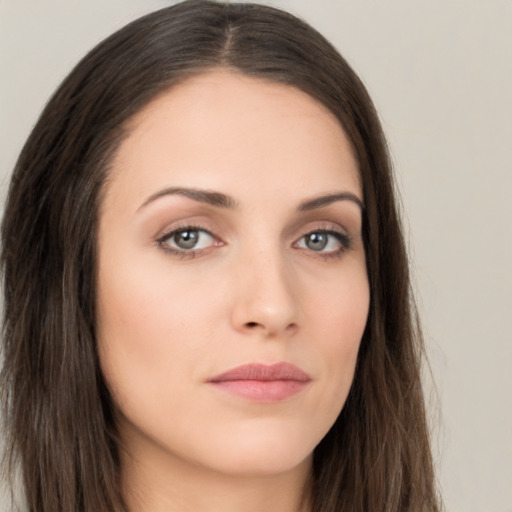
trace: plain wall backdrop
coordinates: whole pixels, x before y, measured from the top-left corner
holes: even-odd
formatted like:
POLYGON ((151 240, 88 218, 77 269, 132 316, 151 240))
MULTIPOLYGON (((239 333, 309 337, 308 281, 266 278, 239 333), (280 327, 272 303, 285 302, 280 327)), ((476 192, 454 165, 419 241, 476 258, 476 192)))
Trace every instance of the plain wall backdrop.
MULTIPOLYGON (((377 106, 389 141, 402 196, 409 235, 412 265, 439 404, 431 407, 432 422, 435 426, 434 449, 447 512, 512 512, 512 73, 512 0, 274 0, 267 3, 284 8, 308 21, 336 45, 365 82, 377 106)), ((3 204, 10 172, 23 143, 48 97, 81 56, 104 37, 137 16, 172 3, 161 0, 0 0, 0 199, 3 204)), ((7 511, 7 503, 0 493, 0 511, 7 511)))

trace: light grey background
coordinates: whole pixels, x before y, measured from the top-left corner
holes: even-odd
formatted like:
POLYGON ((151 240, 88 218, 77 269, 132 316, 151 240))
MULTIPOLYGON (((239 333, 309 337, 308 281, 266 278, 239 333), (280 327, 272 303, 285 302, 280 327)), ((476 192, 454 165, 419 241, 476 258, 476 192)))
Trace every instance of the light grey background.
MULTIPOLYGON (((277 0, 269 3, 289 10, 309 21, 335 44, 364 80, 378 107, 390 144, 402 194, 410 241, 413 268, 440 407, 430 407, 434 426, 438 424, 435 440, 437 466, 448 512, 512 512, 512 96, 512 0, 330 0, 277 0)), ((159 0, 0 0, 0 172, 2 203, 10 168, 48 96, 80 57, 98 41, 138 15, 172 3, 159 0)))

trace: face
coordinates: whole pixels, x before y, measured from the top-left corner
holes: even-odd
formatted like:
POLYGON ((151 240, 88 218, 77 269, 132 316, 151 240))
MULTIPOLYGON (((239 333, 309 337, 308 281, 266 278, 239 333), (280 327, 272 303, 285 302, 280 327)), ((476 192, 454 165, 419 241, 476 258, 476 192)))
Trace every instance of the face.
POLYGON ((118 410, 121 438, 127 452, 138 458, 153 458, 229 474, 249 475, 276 474, 310 463, 312 451, 332 425, 342 409, 353 378, 359 345, 368 315, 369 291, 361 232, 361 189, 357 166, 346 137, 335 117, 312 97, 288 85, 274 84, 220 70, 194 77, 157 98, 131 121, 130 132, 116 155, 100 211, 98 281, 98 343, 102 369, 118 410))

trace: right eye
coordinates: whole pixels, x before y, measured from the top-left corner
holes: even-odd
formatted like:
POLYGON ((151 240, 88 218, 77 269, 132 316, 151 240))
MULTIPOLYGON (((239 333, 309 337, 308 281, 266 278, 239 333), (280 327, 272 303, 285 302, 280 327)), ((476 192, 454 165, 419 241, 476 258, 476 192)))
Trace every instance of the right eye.
POLYGON ((216 242, 212 234, 203 229, 190 226, 171 231, 158 239, 158 244, 162 246, 164 249, 174 253, 187 254, 194 254, 194 252, 215 245, 216 242))

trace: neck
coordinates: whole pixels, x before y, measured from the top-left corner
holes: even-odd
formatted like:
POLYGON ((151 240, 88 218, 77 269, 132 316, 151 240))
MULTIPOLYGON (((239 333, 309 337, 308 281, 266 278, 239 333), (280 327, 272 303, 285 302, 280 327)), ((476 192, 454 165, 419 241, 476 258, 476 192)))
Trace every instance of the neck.
POLYGON ((224 512, 307 512, 311 511, 309 485, 309 476, 311 472, 311 456, 296 467, 286 472, 272 475, 264 474, 244 475, 222 473, 167 454, 163 455, 146 447, 142 458, 140 453, 121 452, 122 482, 128 512, 216 512, 220 510, 224 512))

